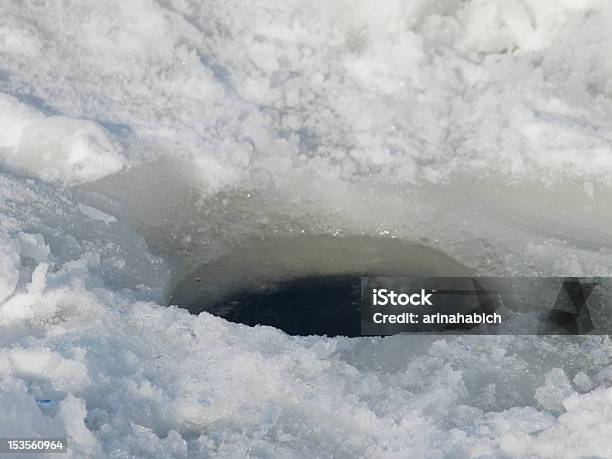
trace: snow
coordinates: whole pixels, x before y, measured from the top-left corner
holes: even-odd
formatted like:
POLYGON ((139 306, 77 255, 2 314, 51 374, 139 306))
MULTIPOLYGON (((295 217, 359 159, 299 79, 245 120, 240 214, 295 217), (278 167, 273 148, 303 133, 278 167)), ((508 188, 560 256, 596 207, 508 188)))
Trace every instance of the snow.
POLYGON ((127 163, 113 145, 104 129, 95 123, 87 120, 72 119, 64 116, 46 116, 32 107, 21 103, 16 98, 0 93, 0 121, 6 128, 0 138, 0 146, 2 150, 2 161, 8 169, 26 175, 39 178, 50 183, 73 185, 92 181, 118 171, 127 163))
POLYGON ((3 2, 0 6, 0 413, 0 436, 68 435, 71 457, 333 457, 611 457, 612 346, 609 337, 418 337, 360 338, 290 337, 273 328, 241 326, 204 313, 197 317, 165 304, 165 296, 183 274, 255 240, 296 236, 392 237, 433 247, 484 275, 612 276, 612 182, 611 91, 612 11, 606 0, 528 1, 313 1, 140 1, 64 2, 3 2))
POLYGON ((571 384, 564 372, 561 368, 555 368, 548 373, 545 377, 545 381, 544 385, 536 389, 535 396, 536 400, 546 409, 550 411, 562 410, 562 403, 573 391, 571 384))
POLYGON ((0 145, 5 151, 9 148, 16 148, 19 144, 23 132, 27 126, 44 117, 39 111, 28 105, 20 103, 17 98, 4 94, 0 94, 0 115, 3 129, 0 135, 0 145))
POLYGON ((78 206, 79 211, 91 219, 103 221, 107 225, 115 222, 118 220, 114 216, 107 214, 93 207, 85 205, 86 204, 79 203, 78 206))
POLYGON ((19 242, 20 252, 23 257, 28 257, 38 262, 43 262, 47 260, 50 254, 50 248, 45 243, 43 236, 39 234, 34 234, 19 232, 17 236, 19 242))
POLYGON ((16 244, 8 235, 0 233, 0 301, 3 301, 13 293, 16 287, 19 276, 19 254, 18 247, 16 244))
POLYGON ((73 185, 95 180, 121 169, 125 163, 123 159, 109 141, 104 130, 91 121, 75 120, 64 117, 53 117, 30 125, 24 131, 18 148, 14 155, 7 160, 9 166, 28 175, 40 178, 46 182, 73 185))

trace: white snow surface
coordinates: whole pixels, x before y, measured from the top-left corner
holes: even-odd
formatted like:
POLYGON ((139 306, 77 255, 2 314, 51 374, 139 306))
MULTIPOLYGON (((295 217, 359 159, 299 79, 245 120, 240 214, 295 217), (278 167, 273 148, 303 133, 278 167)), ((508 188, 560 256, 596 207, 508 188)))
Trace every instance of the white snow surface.
POLYGON ((410 1, 186 0, 29 1, 5 0, 0 7, 0 436, 67 435, 71 457, 424 457, 612 457, 612 344, 609 337, 444 337, 398 336, 382 339, 361 338, 291 337, 269 327, 245 327, 204 313, 197 317, 164 304, 165 295, 180 275, 250 239, 276 235, 323 234, 402 238, 439 249, 483 274, 612 276, 612 8, 607 0, 414 0, 410 1))

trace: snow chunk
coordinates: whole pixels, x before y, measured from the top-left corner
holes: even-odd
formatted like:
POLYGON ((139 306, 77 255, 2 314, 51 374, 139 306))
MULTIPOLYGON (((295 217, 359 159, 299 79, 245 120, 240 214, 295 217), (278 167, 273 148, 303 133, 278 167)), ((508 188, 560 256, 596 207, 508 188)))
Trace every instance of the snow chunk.
POLYGON ((43 47, 43 43, 40 34, 27 18, 7 16, 4 12, 0 16, 0 53, 6 53, 24 56, 35 59, 39 58, 43 47))
POLYGON ((22 103, 14 97, 0 93, 0 159, 2 159, 2 149, 14 148, 18 145, 23 132, 27 126, 45 117, 42 113, 30 106, 22 103))
POLYGON ((553 368, 546 376, 544 385, 536 389, 535 398, 545 409, 555 411, 563 411, 563 402, 573 391, 571 384, 564 371, 560 368, 553 368))
POLYGON ((101 456, 101 450, 95 437, 87 428, 85 424, 85 418, 87 413, 84 401, 69 394, 61 404, 59 416, 62 418, 67 431, 69 444, 73 452, 83 457, 87 456, 92 457, 101 456))
POLYGON ((80 120, 60 116, 37 121, 24 130, 17 152, 8 161, 13 168, 27 175, 39 178, 50 183, 69 185, 74 185, 90 182, 120 170, 126 163, 110 140, 105 130, 95 123, 90 121, 80 120))
POLYGON ((45 244, 44 237, 39 234, 32 234, 21 232, 17 234, 22 256, 31 258, 38 262, 42 262, 46 261, 50 254, 50 250, 49 246, 45 244))
POLYGON ((93 207, 85 205, 86 204, 79 203, 78 206, 80 212, 88 217, 93 220, 98 220, 103 222, 108 225, 109 223, 113 223, 118 220, 113 216, 103 212, 93 207))
MULTIPOLYGON (((47 380, 55 390, 71 392, 83 389, 90 383, 86 366, 78 360, 69 360, 57 353, 45 348, 32 348, 24 349, 16 348, 10 350, 6 350, 0 353, 0 374, 4 377, 9 376, 46 382, 47 380)), ((73 350, 74 354, 79 354, 77 350, 73 350)))
POLYGON ((28 393, 26 385, 23 381, 8 377, 0 380, 0 409, 3 421, 0 425, 0 437, 19 436, 26 437, 55 436, 60 437, 64 436, 65 429, 59 419, 51 418, 43 415, 36 405, 33 397, 28 393))
POLYGON ((583 372, 578 372, 572 381, 579 391, 583 392, 587 392, 593 389, 593 384, 591 380, 587 374, 583 372))
POLYGON ((15 290, 19 277, 19 268, 20 264, 18 247, 12 239, 7 235, 0 232, 0 304, 4 302, 15 290))
POLYGON ((63 116, 53 116, 49 117, 32 107, 19 102, 16 98, 4 94, 0 94, 0 159, 7 167, 15 172, 32 177, 36 177, 53 184, 72 185, 87 183, 118 171, 126 165, 126 161, 112 141, 108 132, 95 122, 63 116))
POLYGON ((509 432, 502 440, 501 445, 503 454, 515 457, 552 457, 565 458, 588 457, 610 457, 610 450, 609 433, 612 428, 612 388, 600 388, 586 394, 573 394, 564 401, 566 412, 559 417, 555 423, 535 435, 530 435, 523 432, 509 432))

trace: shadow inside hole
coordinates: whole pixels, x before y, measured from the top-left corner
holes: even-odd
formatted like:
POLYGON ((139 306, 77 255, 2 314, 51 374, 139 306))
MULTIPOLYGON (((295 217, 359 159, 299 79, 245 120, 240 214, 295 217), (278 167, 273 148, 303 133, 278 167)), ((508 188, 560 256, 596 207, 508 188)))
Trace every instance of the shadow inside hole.
MULTIPOLYGON (((307 336, 312 335, 342 336, 353 337, 360 336, 360 308, 361 282, 358 276, 333 275, 329 276, 313 276, 288 280, 256 290, 248 290, 235 293, 205 308, 207 312, 220 316, 230 321, 250 325, 266 325, 275 327, 291 335, 307 336)), ((192 313, 200 313, 203 309, 198 303, 183 305, 192 313)))
POLYGON ((168 296, 168 304, 185 308, 195 315, 205 311, 232 321, 252 326, 257 325, 273 326, 293 335, 361 336, 361 275, 369 273, 388 276, 471 276, 472 270, 437 250, 414 243, 391 239, 360 236, 337 237, 323 236, 301 236, 297 237, 276 237, 264 240, 248 241, 220 258, 207 262, 178 280, 168 296))

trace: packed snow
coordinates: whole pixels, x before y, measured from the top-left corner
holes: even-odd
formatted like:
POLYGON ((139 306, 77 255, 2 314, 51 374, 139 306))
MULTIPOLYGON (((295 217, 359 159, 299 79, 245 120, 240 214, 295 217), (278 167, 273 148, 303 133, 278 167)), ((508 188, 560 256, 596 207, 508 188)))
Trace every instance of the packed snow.
POLYGON ((70 457, 612 457, 612 344, 609 337, 476 336, 359 338, 292 337, 270 327, 245 327, 205 313, 197 316, 166 304, 168 292, 190 271, 250 243, 279 237, 394 238, 435 249, 482 275, 612 276, 612 8, 607 0, 248 1, 216 0, 3 1, 0 6, 0 437, 68 436, 70 457))

